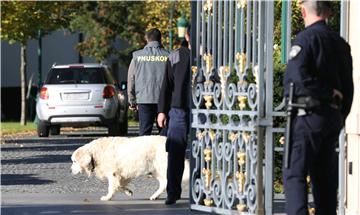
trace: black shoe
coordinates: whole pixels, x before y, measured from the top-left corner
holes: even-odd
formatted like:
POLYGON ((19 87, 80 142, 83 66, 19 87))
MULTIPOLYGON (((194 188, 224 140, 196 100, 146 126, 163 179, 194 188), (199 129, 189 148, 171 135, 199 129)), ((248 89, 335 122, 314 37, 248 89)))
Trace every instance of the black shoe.
POLYGON ((175 197, 167 197, 166 201, 165 199, 165 204, 167 205, 171 205, 177 203, 175 202, 181 198, 175 197))

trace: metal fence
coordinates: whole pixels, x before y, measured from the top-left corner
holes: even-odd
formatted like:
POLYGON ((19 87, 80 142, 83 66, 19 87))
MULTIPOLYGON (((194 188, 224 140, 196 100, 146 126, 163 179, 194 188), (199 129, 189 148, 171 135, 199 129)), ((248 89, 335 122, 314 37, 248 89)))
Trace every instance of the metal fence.
MULTIPOLYGON (((197 10, 196 36, 197 40, 196 47, 197 66, 192 69, 193 102, 195 106, 192 110, 192 128, 196 130, 196 136, 192 142, 192 159, 193 165, 191 183, 191 209, 227 214, 237 211, 245 214, 264 214, 264 197, 272 202, 273 172, 273 132, 283 132, 283 128, 273 128, 273 117, 285 114, 281 112, 274 112, 273 107, 273 38, 274 3, 262 1, 198 1, 196 6, 197 10), (265 195, 263 191, 264 187, 263 180, 265 183, 265 195), (263 158, 266 162, 263 166, 263 158), (264 158, 264 149, 266 153, 264 158)), ((272 205, 265 202, 265 207, 271 211, 272 205)))
MULTIPOLYGON (((191 160, 192 164, 190 189, 191 209, 226 214, 272 214, 273 210, 274 153, 282 153, 282 148, 276 142, 284 131, 284 128, 274 123, 276 118, 283 118, 286 114, 282 111, 284 104, 274 107, 273 88, 274 1, 257 1, 247 0, 227 1, 206 0, 191 3, 197 9, 192 9, 196 14, 195 30, 196 40, 195 48, 196 66, 192 66, 192 95, 194 107, 192 111, 192 129, 196 132, 191 141, 191 160)), ((344 178, 340 176, 344 174, 343 161, 340 161, 339 213, 344 214, 344 178)), ((290 42, 291 22, 291 4, 287 4, 287 38, 290 42)), ((346 2, 342 1, 341 14, 342 19, 341 30, 344 36, 346 22, 342 20, 346 15, 346 2)), ((340 156, 344 158, 344 142, 340 141, 340 156)))

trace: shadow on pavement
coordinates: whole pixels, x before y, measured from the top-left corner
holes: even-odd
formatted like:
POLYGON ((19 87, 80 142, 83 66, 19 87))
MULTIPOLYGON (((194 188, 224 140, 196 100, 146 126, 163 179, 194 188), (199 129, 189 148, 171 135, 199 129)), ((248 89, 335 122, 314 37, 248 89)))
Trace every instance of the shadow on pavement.
POLYGON ((66 133, 68 134, 63 134, 66 136, 71 138, 72 137, 91 137, 93 139, 99 138, 101 137, 105 137, 109 135, 105 134, 98 134, 82 133, 76 133, 74 134, 70 133, 66 133))
POLYGON ((2 174, 1 177, 1 184, 2 186, 13 185, 35 185, 48 184, 55 183, 55 182, 51 180, 41 179, 37 178, 34 174, 2 174))
POLYGON ((273 206, 273 212, 277 214, 285 214, 285 201, 284 196, 280 197, 276 197, 278 198, 274 199, 273 206))
POLYGON ((7 143, 27 144, 37 143, 46 144, 65 144, 69 142, 69 141, 74 142, 89 142, 99 137, 93 136, 86 138, 71 138, 64 136, 60 136, 56 137, 42 138, 33 137, 14 139, 5 139, 4 142, 7 143))
POLYGON ((6 160, 1 160, 2 165, 7 164, 14 164, 12 165, 21 164, 26 164, 45 163, 70 163, 71 161, 71 155, 38 155, 38 156, 27 158, 12 159, 6 160))
POLYGON ((59 146, 60 145, 52 145, 44 146, 46 145, 38 146, 31 146, 13 147, 7 147, 3 145, 1 148, 1 151, 5 152, 18 151, 16 152, 23 151, 59 151, 70 150, 72 151, 85 144, 89 142, 85 141, 81 143, 63 145, 59 146))

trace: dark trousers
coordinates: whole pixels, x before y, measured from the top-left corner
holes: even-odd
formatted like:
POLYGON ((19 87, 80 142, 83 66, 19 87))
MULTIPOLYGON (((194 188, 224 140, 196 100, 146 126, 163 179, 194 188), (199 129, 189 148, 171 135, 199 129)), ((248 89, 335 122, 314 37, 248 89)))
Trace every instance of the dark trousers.
POLYGON ((138 104, 139 122, 139 136, 147 135, 151 135, 153 126, 153 124, 157 116, 157 104, 138 104))
POLYGON ((329 107, 325 107, 308 115, 295 117, 291 128, 292 136, 292 141, 290 163, 290 168, 283 170, 284 184, 286 200, 286 211, 288 215, 308 215, 308 204, 307 185, 306 178, 309 173, 312 185, 312 192, 314 197, 315 209, 317 215, 336 215, 338 175, 337 170, 338 165, 337 160, 338 157, 335 151, 340 130, 342 126, 342 118, 340 112, 329 107))
POLYGON ((166 150, 168 153, 167 183, 167 193, 168 197, 180 198, 182 189, 181 188, 181 184, 184 168, 185 150, 186 152, 188 130, 189 124, 188 111, 182 110, 183 109, 172 108, 169 113, 169 123, 167 135, 166 150))

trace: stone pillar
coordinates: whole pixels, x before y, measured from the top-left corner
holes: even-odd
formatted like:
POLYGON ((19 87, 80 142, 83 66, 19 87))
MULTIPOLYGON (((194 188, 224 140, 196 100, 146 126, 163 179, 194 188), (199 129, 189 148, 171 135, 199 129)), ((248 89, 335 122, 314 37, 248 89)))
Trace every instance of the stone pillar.
POLYGON ((347 181, 346 186, 346 215, 360 215, 360 42, 359 38, 360 32, 360 27, 359 23, 360 17, 360 1, 353 1, 349 1, 350 6, 349 9, 349 26, 348 30, 349 40, 353 61, 353 70, 354 92, 354 97, 351 111, 346 121, 347 147, 347 158, 346 177, 347 181))

